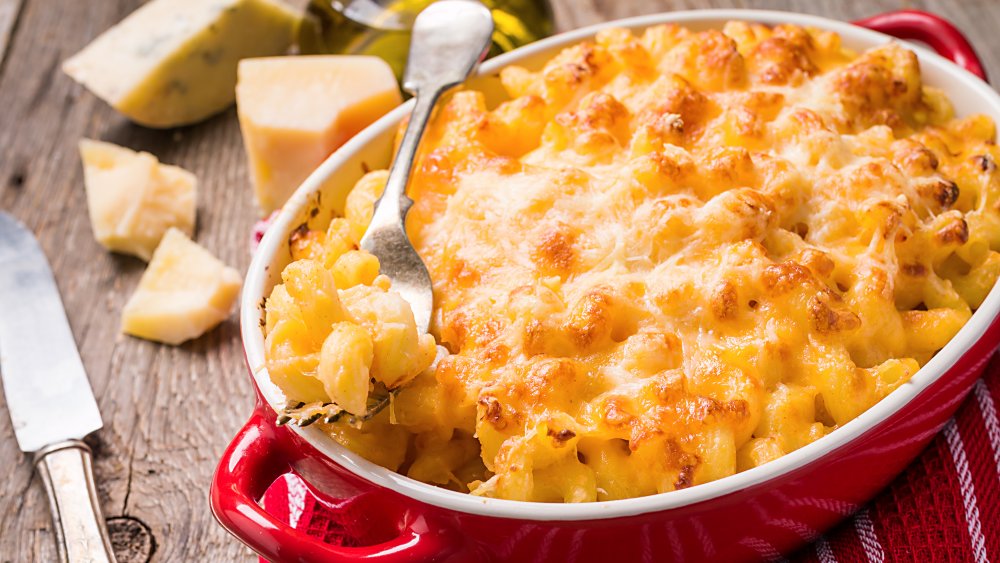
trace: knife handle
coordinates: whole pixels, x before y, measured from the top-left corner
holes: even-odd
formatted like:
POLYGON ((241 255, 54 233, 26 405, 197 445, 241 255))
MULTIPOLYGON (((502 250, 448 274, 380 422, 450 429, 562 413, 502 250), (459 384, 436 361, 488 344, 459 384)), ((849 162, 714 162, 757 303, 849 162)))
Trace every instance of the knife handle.
POLYGON ((98 501, 93 474, 91 449, 81 440, 67 440, 46 447, 35 454, 34 463, 44 483, 49 499, 60 560, 65 563, 116 563, 102 512, 98 501))

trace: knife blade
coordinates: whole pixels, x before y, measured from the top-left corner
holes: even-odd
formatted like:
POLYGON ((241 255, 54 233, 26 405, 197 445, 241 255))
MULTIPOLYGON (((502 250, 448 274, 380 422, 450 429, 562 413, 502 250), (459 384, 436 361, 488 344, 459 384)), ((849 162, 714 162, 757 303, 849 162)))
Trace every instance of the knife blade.
POLYGON ((0 376, 18 444, 22 451, 34 452, 54 443, 70 439, 79 439, 104 426, 86 373, 78 352, 51 269, 43 252, 32 233, 7 214, 0 212, 0 376))
POLYGON ((0 376, 16 439, 22 451, 33 452, 34 464, 46 489, 50 504, 59 559, 66 563, 115 563, 115 558, 95 487, 91 450, 80 438, 104 426, 94 396, 73 337, 53 275, 43 251, 31 232, 7 214, 0 212, 0 376))

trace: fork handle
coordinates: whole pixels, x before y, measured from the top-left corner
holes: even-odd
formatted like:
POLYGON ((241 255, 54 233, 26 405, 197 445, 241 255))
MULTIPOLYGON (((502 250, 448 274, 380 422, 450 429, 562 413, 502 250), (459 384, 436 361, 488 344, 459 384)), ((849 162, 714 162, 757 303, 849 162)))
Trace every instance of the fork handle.
POLYGON ((383 193, 375 204, 369 231, 379 228, 390 227, 403 229, 405 216, 413 202, 406 194, 406 187, 415 161, 421 138, 430 120, 437 101, 448 87, 443 85, 418 90, 414 100, 414 106, 390 170, 383 193))
POLYGON ((97 496, 92 467, 92 456, 90 448, 81 440, 66 440, 46 447, 35 454, 34 462, 48 494, 60 561, 67 563, 116 563, 110 540, 97 496))
POLYGON ((430 294, 432 283, 426 266, 411 245, 405 229, 405 216, 414 201, 405 192, 423 133, 431 117, 437 100, 448 87, 443 84, 417 90, 413 109, 390 172, 382 195, 375 204, 372 219, 360 243, 360 248, 373 254, 380 259, 380 271, 392 280, 393 286, 412 307, 415 323, 419 332, 428 332, 432 307, 432 298, 430 294))

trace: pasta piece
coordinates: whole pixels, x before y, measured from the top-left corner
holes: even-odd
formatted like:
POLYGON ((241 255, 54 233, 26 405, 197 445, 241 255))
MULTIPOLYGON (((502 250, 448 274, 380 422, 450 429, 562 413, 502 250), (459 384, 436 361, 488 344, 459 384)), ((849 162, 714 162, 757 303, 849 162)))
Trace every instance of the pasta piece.
POLYGON ((370 371, 373 361, 373 346, 371 338, 365 330, 358 326, 348 322, 341 322, 334 325, 321 350, 317 376, 322 383, 329 399, 351 414, 361 415, 365 413, 369 389, 370 371))

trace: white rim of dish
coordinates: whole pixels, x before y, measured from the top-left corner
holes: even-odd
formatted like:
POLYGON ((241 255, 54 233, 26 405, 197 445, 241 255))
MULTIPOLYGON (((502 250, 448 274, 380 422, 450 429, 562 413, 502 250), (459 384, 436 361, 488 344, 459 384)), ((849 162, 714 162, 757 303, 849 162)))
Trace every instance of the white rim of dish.
MULTIPOLYGON (((571 521, 609 519, 663 511, 707 501, 780 478, 845 446, 905 407, 911 400, 938 380, 985 332, 1000 309, 1000 287, 998 283, 959 333, 905 384, 853 420, 820 439, 764 465, 686 489, 630 499, 573 504, 529 502, 477 497, 419 482, 368 461, 339 444, 316 427, 290 427, 317 450, 362 479, 422 502, 457 512, 504 518, 544 521, 571 521)), ((412 99, 368 127, 335 152, 301 185, 268 230, 256 252, 249 269, 241 301, 242 336, 247 360, 259 388, 271 405, 282 405, 285 398, 270 380, 264 365, 263 337, 259 325, 261 314, 258 306, 264 294, 268 268, 314 192, 346 162, 349 156, 395 125, 410 111, 412 99)), ((599 30, 614 27, 638 29, 665 23, 692 24, 719 24, 733 19, 769 24, 788 23, 830 30, 858 43, 873 46, 898 39, 848 23, 815 16, 776 11, 746 10, 698 10, 650 15, 611 21, 555 35, 485 62, 477 73, 486 76, 520 60, 592 37, 599 30)), ((965 88, 994 107, 995 117, 1000 117, 1000 97, 991 87, 967 71, 926 48, 903 42, 917 53, 922 65, 930 65, 948 73, 956 82, 950 93, 965 88)))

